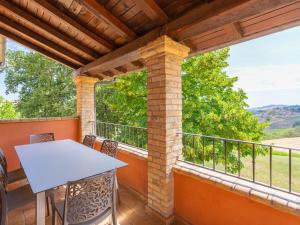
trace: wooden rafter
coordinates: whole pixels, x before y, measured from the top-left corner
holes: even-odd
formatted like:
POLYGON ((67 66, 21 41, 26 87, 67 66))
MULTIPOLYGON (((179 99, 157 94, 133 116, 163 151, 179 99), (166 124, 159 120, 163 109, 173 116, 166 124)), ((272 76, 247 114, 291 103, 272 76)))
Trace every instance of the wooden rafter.
POLYGON ((27 37, 27 38, 32 40, 32 42, 37 42, 45 46, 45 50, 50 48, 53 52, 54 51, 60 55, 62 55, 70 61, 72 61, 79 65, 84 65, 88 63, 88 61, 84 59, 70 51, 62 47, 38 34, 32 31, 21 25, 16 23, 9 19, 4 16, 0 15, 0 27, 4 28, 5 30, 5 27, 9 27, 15 31, 13 32, 20 33, 21 33, 27 37))
POLYGON ((143 11, 151 20, 156 21, 157 21, 158 25, 166 24, 167 23, 169 19, 167 15, 154 0, 135 0, 135 2, 141 11, 143 11))
POLYGON ((2 28, 0 28, 0 34, 17 42, 40 53, 46 56, 72 68, 73 69, 78 69, 79 66, 67 60, 40 47, 30 42, 25 40, 14 34, 2 28))
POLYGON ((290 3, 295 2, 295 0, 225 0, 219 1, 214 1, 195 8, 190 12, 176 20, 168 24, 168 30, 172 32, 173 36, 178 40, 183 41, 188 39, 196 35, 227 25, 258 14, 290 3))
POLYGON ((109 41, 99 35, 94 33, 79 23, 71 17, 64 12, 63 12, 52 4, 47 1, 43 0, 34 0, 39 6, 43 8, 49 12, 53 15, 61 20, 74 28, 87 36, 95 41, 99 44, 106 48, 108 50, 113 50, 114 48, 113 44, 109 41))
POLYGON ((136 38, 136 36, 135 32, 128 27, 128 26, 115 16, 102 5, 98 2, 95 0, 81 0, 80 3, 91 13, 96 17, 104 21, 108 24, 120 35, 127 38, 128 40, 132 40, 136 38))
POLYGON ((86 47, 79 42, 72 38, 62 33, 55 28, 46 23, 34 16, 22 9, 18 6, 15 4, 5 0, 0 0, 0 7, 4 8, 4 9, 22 20, 51 35, 51 36, 60 40, 69 46, 83 53, 88 55, 92 58, 94 59, 100 56, 99 55, 96 51, 95 51, 87 47, 86 47))

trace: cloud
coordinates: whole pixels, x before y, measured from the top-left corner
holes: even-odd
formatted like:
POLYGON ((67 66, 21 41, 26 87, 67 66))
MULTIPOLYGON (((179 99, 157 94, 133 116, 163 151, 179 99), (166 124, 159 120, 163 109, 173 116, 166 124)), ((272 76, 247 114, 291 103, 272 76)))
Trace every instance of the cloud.
POLYGON ((230 76, 237 76, 239 79, 236 84, 236 88, 241 88, 248 92, 274 91, 283 90, 300 89, 300 64, 290 64, 288 65, 263 65, 259 66, 228 68, 227 71, 230 76))

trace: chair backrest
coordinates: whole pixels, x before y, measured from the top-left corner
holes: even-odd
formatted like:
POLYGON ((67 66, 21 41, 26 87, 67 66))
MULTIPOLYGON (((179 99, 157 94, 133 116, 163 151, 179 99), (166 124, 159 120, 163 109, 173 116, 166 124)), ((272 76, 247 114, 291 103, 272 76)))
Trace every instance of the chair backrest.
POLYGON ((45 142, 52 141, 56 140, 54 138, 54 133, 43 133, 39 134, 34 134, 30 135, 30 144, 45 142))
POLYGON ((0 223, 1 221, 0 225, 7 225, 7 201, 5 189, 1 183, 0 184, 0 199, 1 197, 0 201, 1 205, 0 207, 1 207, 0 211, 1 209, 1 216, 0 223))
POLYGON ((113 170, 108 172, 88 178, 81 180, 72 182, 68 182, 66 192, 65 200, 64 217, 64 224, 75 224, 87 222, 92 221, 97 221, 110 210, 112 210, 114 205, 114 187, 115 171, 113 170))
POLYGON ((91 148, 95 148, 94 147, 96 140, 96 136, 94 135, 85 135, 83 142, 83 144, 91 148))
POLYGON ((0 166, 0 184, 4 187, 5 191, 8 183, 8 179, 7 174, 2 166, 0 166))
POLYGON ((101 152, 115 158, 116 156, 118 144, 118 142, 110 140, 104 140, 102 144, 100 152, 101 152))
POLYGON ((6 158, 2 149, 0 147, 0 164, 4 170, 7 175, 7 162, 6 158))

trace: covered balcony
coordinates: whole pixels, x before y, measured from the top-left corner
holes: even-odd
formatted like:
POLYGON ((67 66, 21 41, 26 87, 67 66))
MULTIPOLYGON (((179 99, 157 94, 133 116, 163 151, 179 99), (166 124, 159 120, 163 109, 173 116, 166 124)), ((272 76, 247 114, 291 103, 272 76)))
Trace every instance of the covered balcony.
MULTIPOLYGON (((0 1, 0 34, 24 45, 74 69, 74 79, 77 90, 77 117, 9 120, 0 121, 0 147, 4 149, 10 172, 18 169, 20 165, 15 149, 17 145, 28 144, 29 134, 53 132, 57 140, 71 139, 81 143, 84 136, 92 133, 97 135, 96 151, 100 149, 103 139, 113 139, 119 142, 117 158, 127 163, 127 167, 118 169, 117 175, 120 186, 120 202, 117 208, 118 224, 196 224, 213 225, 232 224, 255 225, 263 224, 278 225, 291 225, 300 224, 300 203, 299 190, 294 189, 292 183, 292 155, 299 150, 290 148, 281 150, 288 152, 289 168, 286 184, 278 189, 272 182, 272 146, 249 142, 182 133, 182 103, 181 62, 186 58, 204 52, 217 49, 292 27, 300 24, 300 2, 295 0, 177 1, 144 0, 140 1, 100 1, 92 0, 70 1, 43 1, 37 0, 15 1, 0 1), (95 84, 140 69, 146 69, 148 73, 147 93, 148 115, 147 128, 129 127, 95 121, 95 84), (239 160, 234 174, 226 165, 226 150, 229 146, 236 149, 238 160, 243 147, 253 152, 249 166, 251 173, 247 178, 241 174, 239 160), (270 169, 269 180, 261 182, 256 176, 255 157, 256 149, 263 149, 270 155, 270 169), (223 169, 215 160, 215 151, 222 145, 223 151, 223 169), (207 161, 201 152, 200 147, 206 153, 205 148, 209 148, 210 155, 207 161)), ((8 221, 10 225, 29 225, 38 223, 35 219, 36 206, 34 200, 9 212, 8 221)), ((18 187, 19 182, 8 187, 12 190, 18 187)), ((51 214, 46 219, 46 224, 51 224, 51 214)))

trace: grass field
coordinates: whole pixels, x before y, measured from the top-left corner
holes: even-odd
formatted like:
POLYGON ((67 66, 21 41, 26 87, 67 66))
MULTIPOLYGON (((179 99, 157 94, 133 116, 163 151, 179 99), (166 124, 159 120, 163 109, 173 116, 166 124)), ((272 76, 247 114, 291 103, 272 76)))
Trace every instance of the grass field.
POLYGON ((286 138, 295 137, 300 137, 300 126, 298 126, 294 128, 276 129, 268 129, 264 130, 265 135, 265 139, 267 140, 272 139, 286 138))
MULTIPOLYGON (((274 152, 272 156, 272 182, 274 186, 281 188, 288 189, 289 179, 289 161, 288 154, 281 152, 274 152)), ((269 174, 270 174, 269 170, 270 166, 269 159, 269 155, 264 156, 258 156, 256 159, 256 171, 255 175, 257 181, 269 184, 270 180, 269 179, 269 174)), ((292 179, 291 178, 292 184, 292 191, 300 193, 300 154, 292 154, 292 167, 291 171, 292 179)), ((251 161, 250 157, 245 159, 244 158, 244 162, 246 167, 241 170, 241 175, 250 179, 252 178, 252 168, 251 161)))
MULTIPOLYGON (((289 158, 287 152, 277 151, 273 151, 272 158, 272 182, 273 186, 284 189, 288 189, 289 185, 289 158)), ((258 155, 256 158, 256 170, 255 175, 256 181, 264 183, 268 185, 270 182, 269 176, 270 174, 270 157, 267 153, 267 155, 258 155)), ((291 169, 292 173, 291 172, 292 178, 292 192, 300 192, 300 153, 292 153, 292 165, 291 169)), ((246 179, 252 180, 252 162, 251 155, 245 158, 241 158, 241 162, 242 162, 244 166, 241 171, 241 177, 248 178, 246 179)), ((224 171, 224 165, 216 165, 216 170, 224 171)), ((212 167, 212 161, 208 162, 204 162, 206 167, 212 167)))

